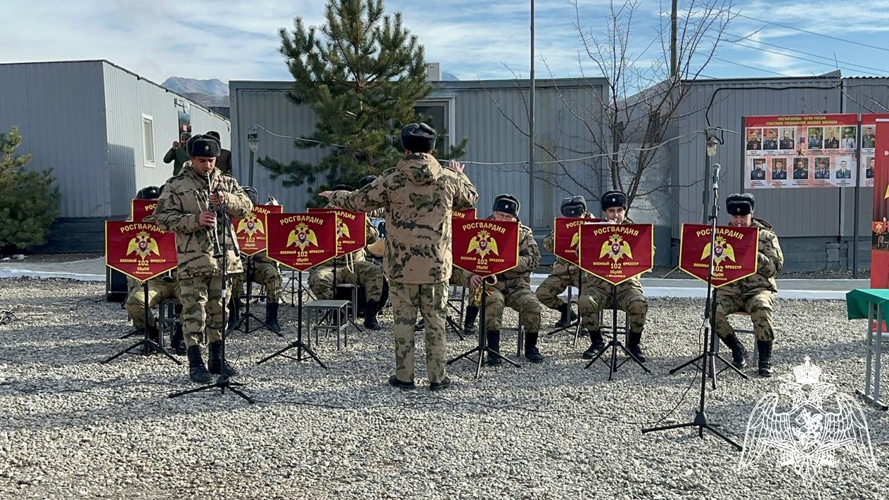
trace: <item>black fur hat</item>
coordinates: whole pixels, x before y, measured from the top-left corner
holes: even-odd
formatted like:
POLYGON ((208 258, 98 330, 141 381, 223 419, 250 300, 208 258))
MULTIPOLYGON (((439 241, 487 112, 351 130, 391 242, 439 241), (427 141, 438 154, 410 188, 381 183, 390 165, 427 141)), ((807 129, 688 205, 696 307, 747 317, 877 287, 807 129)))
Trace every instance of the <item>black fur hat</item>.
POLYGON ((342 183, 336 185, 332 187, 331 191, 342 191, 340 190, 349 191, 353 191, 356 189, 352 186, 347 184, 342 183))
POLYGON ((601 207, 603 212, 609 208, 618 207, 622 207, 626 209, 628 200, 626 194, 617 190, 611 190, 613 191, 608 191, 601 196, 601 207))
POLYGON ((517 198, 509 194, 501 194, 496 197, 494 201, 492 210, 510 214, 516 217, 519 217, 520 203, 517 198))
POLYGON ((370 175, 363 177, 359 182, 359 189, 373 182, 378 177, 375 175, 370 175))
POLYGON ((431 151, 435 148, 437 133, 433 128, 426 124, 422 123, 412 123, 403 127, 401 132, 402 146, 404 149, 413 153, 427 153, 431 151))
POLYGON ((187 150, 189 157, 219 157, 221 153, 221 148, 220 143, 215 137, 207 135, 197 135, 190 138, 187 143, 187 150))
POLYGON ((563 217, 578 217, 587 212, 587 205, 583 196, 573 196, 569 197, 563 198, 560 209, 563 217))
POLYGON ((159 188, 155 186, 148 186, 138 191, 136 195, 136 199, 140 199, 144 200, 149 199, 156 199, 160 197, 161 192, 159 188))
POLYGON ((726 206, 727 212, 731 215, 747 215, 753 213, 755 205, 755 200, 752 194, 748 193, 741 194, 732 194, 726 198, 726 206))

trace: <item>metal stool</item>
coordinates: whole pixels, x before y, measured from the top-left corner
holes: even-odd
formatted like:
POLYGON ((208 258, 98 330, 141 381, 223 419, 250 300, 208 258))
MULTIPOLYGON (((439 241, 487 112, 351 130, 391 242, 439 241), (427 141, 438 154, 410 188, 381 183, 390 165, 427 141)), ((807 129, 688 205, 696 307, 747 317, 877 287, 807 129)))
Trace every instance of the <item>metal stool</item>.
POLYGON ((350 309, 351 318, 353 322, 357 322, 358 318, 358 286, 353 284, 347 283, 341 283, 336 286, 337 290, 342 289, 349 289, 351 292, 351 300, 349 303, 348 309, 350 309))
MULTIPOLYGON (((170 334, 174 331, 177 323, 179 323, 179 316, 175 313, 176 306, 180 304, 179 299, 163 299, 158 306, 158 312, 159 316, 157 321, 161 330, 170 334)), ((162 332, 160 336, 159 344, 163 347, 163 340, 164 336, 162 332)))
MULTIPOLYGON (((758 350, 756 346, 755 332, 751 329, 741 329, 732 327, 736 333, 749 334, 753 336, 754 340, 752 348, 752 353, 751 360, 753 365, 758 365, 758 350)), ((729 315, 730 316, 736 315, 741 316, 745 316, 749 318, 750 314, 743 310, 739 310, 729 315)), ((717 353, 720 342, 717 341, 717 353)))
POLYGON ((307 317, 307 324, 309 329, 308 338, 310 340, 313 331, 315 334, 315 343, 319 342, 319 331, 324 329, 325 333, 332 331, 336 332, 337 344, 337 350, 340 350, 340 333, 343 332, 343 346, 347 347, 347 335, 344 324, 347 317, 347 308, 350 301, 344 300, 315 300, 304 306, 307 317), (325 317, 332 318, 325 326, 321 324, 325 317))

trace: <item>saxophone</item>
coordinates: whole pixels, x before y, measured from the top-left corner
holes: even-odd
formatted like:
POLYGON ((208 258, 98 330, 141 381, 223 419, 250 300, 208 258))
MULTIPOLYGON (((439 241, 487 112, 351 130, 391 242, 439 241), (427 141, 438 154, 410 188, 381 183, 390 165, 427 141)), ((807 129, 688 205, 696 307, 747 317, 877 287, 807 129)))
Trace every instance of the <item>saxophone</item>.
MULTIPOLYGON (((476 287, 472 290, 472 294, 470 298, 470 304, 476 307, 481 307, 482 292, 485 287, 485 284, 492 286, 496 285, 498 280, 496 275, 490 275, 482 279, 483 281, 482 285, 476 287)), ((488 296, 490 293, 488 291, 488 296)))

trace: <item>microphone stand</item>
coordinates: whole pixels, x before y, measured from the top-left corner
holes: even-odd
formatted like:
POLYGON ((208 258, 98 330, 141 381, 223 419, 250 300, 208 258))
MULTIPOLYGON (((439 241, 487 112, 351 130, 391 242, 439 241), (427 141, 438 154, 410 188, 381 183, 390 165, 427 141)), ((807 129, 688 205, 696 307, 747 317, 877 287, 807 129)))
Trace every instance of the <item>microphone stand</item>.
POLYGON ((710 255, 708 277, 708 294, 705 314, 709 320, 709 326, 710 332, 705 331, 703 348, 704 354, 684 365, 688 365, 698 359, 708 358, 701 370, 701 380, 699 406, 692 422, 642 429, 642 433, 689 427, 697 427, 699 436, 703 440, 704 428, 732 445, 739 451, 744 450, 740 445, 715 428, 708 418, 705 412, 705 401, 707 374, 708 366, 713 379, 713 385, 715 389, 716 373, 715 359, 718 358, 746 379, 748 377, 717 354, 713 345, 717 342, 715 331, 715 313, 716 309, 715 290, 713 286, 713 273, 718 205, 718 196, 719 165, 715 164, 713 168, 714 172, 713 193, 713 201, 710 218, 711 230, 710 255), (708 341, 712 342, 708 351, 708 341))
MULTIPOLYGON (((129 353, 139 347, 143 347, 140 352, 143 355, 148 355, 155 351, 165 355, 176 363, 181 365, 181 362, 175 358, 162 346, 160 342, 156 342, 149 337, 149 328, 149 293, 148 280, 142 281, 142 288, 144 307, 144 329, 143 327, 144 338, 129 347, 102 361, 101 364, 106 364, 126 353, 129 353)), ((159 341, 163 338, 159 335, 159 341)), ((133 334, 131 332, 127 337, 133 334)))

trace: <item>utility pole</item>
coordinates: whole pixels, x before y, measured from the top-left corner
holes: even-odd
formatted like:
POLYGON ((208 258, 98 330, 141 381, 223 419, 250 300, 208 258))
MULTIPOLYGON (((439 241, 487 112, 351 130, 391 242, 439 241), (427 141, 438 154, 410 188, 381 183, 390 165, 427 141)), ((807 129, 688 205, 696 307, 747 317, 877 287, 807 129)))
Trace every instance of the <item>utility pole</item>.
POLYGON ((535 199, 536 195, 535 190, 535 132, 534 128, 535 120, 535 59, 534 55, 535 49, 535 30, 534 26, 535 10, 534 0, 531 0, 530 27, 530 92, 529 103, 530 107, 529 114, 529 200, 528 204, 530 225, 533 231, 535 224, 535 199))
POLYGON ((671 58, 670 63, 670 75, 674 80, 678 75, 679 71, 677 57, 678 50, 677 45, 678 17, 678 0, 672 0, 671 15, 670 49, 671 58))

